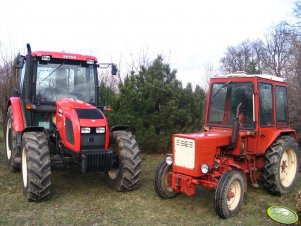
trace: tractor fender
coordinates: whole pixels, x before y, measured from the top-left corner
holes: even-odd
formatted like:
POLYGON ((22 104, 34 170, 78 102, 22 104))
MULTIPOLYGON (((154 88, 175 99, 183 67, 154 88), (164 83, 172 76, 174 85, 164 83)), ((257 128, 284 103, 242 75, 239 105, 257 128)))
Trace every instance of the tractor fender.
POLYGON ((21 102, 19 97, 11 97, 8 102, 7 108, 7 110, 10 105, 12 107, 13 121, 13 127, 14 131, 19 132, 23 132, 23 131, 25 127, 23 113, 21 106, 21 102))
POLYGON ((296 141, 297 143, 298 141, 298 137, 296 131, 292 129, 288 128, 284 128, 282 129, 276 130, 271 138, 269 143, 267 147, 270 147, 275 140, 279 137, 285 135, 292 136, 296 141))
POLYGON ((110 133, 115 131, 126 130, 132 131, 133 133, 135 132, 131 130, 133 129, 129 126, 125 125, 115 125, 117 126, 112 126, 110 129, 110 133))

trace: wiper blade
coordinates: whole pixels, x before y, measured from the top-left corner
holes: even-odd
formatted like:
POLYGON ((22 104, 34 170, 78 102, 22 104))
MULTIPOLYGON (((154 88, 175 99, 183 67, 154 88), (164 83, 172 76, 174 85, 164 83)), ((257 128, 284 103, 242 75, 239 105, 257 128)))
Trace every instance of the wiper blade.
POLYGON ((212 98, 214 98, 222 89, 226 87, 233 82, 231 80, 229 81, 223 85, 213 94, 212 98))
POLYGON ((57 67, 48 75, 40 82, 39 81, 39 85, 44 81, 56 71, 62 66, 63 66, 65 62, 64 62, 57 67))

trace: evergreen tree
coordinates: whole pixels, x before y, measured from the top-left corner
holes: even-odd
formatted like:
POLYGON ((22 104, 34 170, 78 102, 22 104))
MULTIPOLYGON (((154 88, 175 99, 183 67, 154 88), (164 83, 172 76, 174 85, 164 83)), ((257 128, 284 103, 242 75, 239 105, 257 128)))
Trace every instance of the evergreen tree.
POLYGON ((171 151, 171 135, 175 133, 196 131, 200 129, 203 115, 204 96, 204 92, 198 85, 195 91, 192 90, 192 85, 188 84, 183 90, 182 84, 176 77, 176 70, 172 70, 169 64, 165 64, 162 57, 158 56, 150 66, 141 66, 138 73, 131 72, 125 79, 123 84, 120 85, 119 93, 112 99, 113 103, 113 111, 108 114, 110 124, 122 124, 132 126, 135 131, 136 137, 141 149, 147 152, 162 151, 167 152, 171 151))

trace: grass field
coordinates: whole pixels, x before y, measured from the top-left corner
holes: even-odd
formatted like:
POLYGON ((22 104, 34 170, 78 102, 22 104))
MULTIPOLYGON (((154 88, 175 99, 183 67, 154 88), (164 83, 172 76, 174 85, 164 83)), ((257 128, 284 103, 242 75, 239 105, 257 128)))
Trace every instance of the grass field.
POLYGON ((3 140, 3 133, 2 130, 3 132, 3 128, 0 124, 0 142, 4 141, 3 140))
POLYGON ((81 174, 79 170, 73 169, 64 170, 55 168, 52 172, 53 195, 50 200, 40 203, 28 203, 24 198, 21 191, 21 173, 12 173, 7 170, 4 159, 3 145, 1 145, 0 162, 0 224, 3 225, 190 225, 278 225, 266 216, 266 209, 273 205, 283 205, 295 209, 295 195, 298 189, 301 185, 301 178, 299 174, 299 183, 293 193, 282 197, 269 195, 262 187, 256 189, 249 187, 241 212, 236 216, 227 220, 223 220, 216 216, 213 205, 214 191, 199 189, 196 196, 190 197, 180 195, 171 200, 161 200, 156 194, 153 188, 153 182, 154 172, 162 156, 156 155, 142 155, 143 162, 142 183, 140 188, 134 191, 126 193, 115 192, 111 190, 105 185, 102 174, 81 174))

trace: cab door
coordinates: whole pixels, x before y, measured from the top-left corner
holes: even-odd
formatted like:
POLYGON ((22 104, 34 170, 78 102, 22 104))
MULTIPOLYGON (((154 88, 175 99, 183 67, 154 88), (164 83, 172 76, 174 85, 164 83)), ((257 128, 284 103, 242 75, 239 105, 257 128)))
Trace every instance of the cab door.
POLYGON ((258 127, 259 129, 257 135, 257 145, 256 152, 259 154, 263 154, 266 150, 270 144, 270 138, 272 137, 275 130, 276 124, 275 126, 274 107, 274 101, 275 103, 274 96, 274 91, 273 93, 274 88, 273 84, 263 80, 258 82, 258 97, 259 101, 258 106, 258 115, 259 119, 258 122, 259 126, 258 127))

